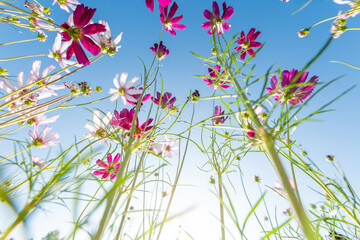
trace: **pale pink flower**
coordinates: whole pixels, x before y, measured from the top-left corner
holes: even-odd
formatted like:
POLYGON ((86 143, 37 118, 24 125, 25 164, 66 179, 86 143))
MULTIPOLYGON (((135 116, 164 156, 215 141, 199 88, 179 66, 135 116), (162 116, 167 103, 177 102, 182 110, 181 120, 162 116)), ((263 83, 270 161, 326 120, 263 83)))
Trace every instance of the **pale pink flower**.
POLYGON ((32 161, 33 165, 38 167, 40 168, 44 167, 45 161, 46 160, 42 159, 40 161, 40 157, 36 156, 32 156, 32 161))
POLYGON ((112 156, 109 152, 107 158, 108 164, 99 159, 97 161, 98 166, 102 167, 102 169, 93 172, 95 173, 92 174, 97 175, 102 175, 102 179, 104 179, 108 177, 110 174, 110 180, 111 180, 115 179, 118 173, 120 166, 120 165, 119 161, 121 156, 120 153, 117 153, 113 160, 112 157, 112 156))
POLYGON ((42 125, 46 124, 53 123, 61 116, 59 115, 57 115, 50 118, 47 118, 45 114, 47 107, 45 107, 38 109, 39 110, 32 111, 28 114, 25 116, 28 117, 27 124, 32 125, 42 125), (31 117, 32 116, 34 117, 31 117))
POLYGON ((52 83, 57 82, 60 80, 61 76, 60 74, 56 74, 51 76, 48 76, 53 69, 55 69, 55 66, 51 65, 50 65, 43 70, 41 74, 40 73, 41 61, 34 61, 32 67, 32 69, 29 76, 29 81, 31 82, 35 82, 41 80, 40 84, 49 84, 44 87, 40 88, 40 94, 39 99, 47 98, 48 97, 55 96, 59 95, 54 91, 57 90, 64 89, 65 87, 63 84, 59 85, 50 84, 47 83, 52 83))
POLYGON ((178 149, 178 146, 172 146, 175 144, 176 140, 176 139, 165 136, 165 141, 163 145, 162 154, 163 157, 167 157, 171 158, 176 155, 176 151, 174 151, 178 149))
POLYGON ((75 6, 81 4, 76 0, 54 0, 53 4, 52 5, 54 5, 56 3, 58 3, 61 9, 62 9, 70 13, 69 9, 70 7, 73 11, 77 7, 75 6))
POLYGON ((91 131, 84 136, 88 138, 93 138, 97 139, 106 137, 107 136, 107 132, 106 129, 109 123, 112 118, 112 116, 111 112, 107 112, 107 113, 102 120, 101 117, 100 111, 97 111, 97 110, 93 112, 94 116, 93 117, 93 122, 94 126, 88 123, 85 126, 85 128, 91 131))
POLYGON ((32 142, 32 146, 42 148, 42 149, 46 148, 50 146, 54 146, 60 142, 58 141, 54 141, 59 138, 59 137, 58 133, 54 132, 47 134, 51 131, 52 127, 47 126, 42 130, 40 134, 38 132, 38 125, 36 124, 34 125, 34 129, 33 131, 29 130, 29 134, 31 138, 32 142))
POLYGON ((99 24, 105 25, 106 31, 104 32, 100 32, 102 33, 92 35, 95 41, 100 47, 102 52, 105 53, 109 54, 111 56, 117 53, 121 46, 117 46, 121 40, 122 36, 122 31, 114 40, 112 36, 110 28, 107 21, 101 20, 100 19, 99 24))
POLYGON ((132 86, 135 82, 139 80, 139 78, 135 76, 131 80, 126 83, 125 83, 128 76, 128 73, 122 73, 120 77, 120 83, 118 79, 119 75, 117 73, 116 76, 113 80, 113 82, 116 88, 111 88, 109 92, 109 93, 114 95, 109 99, 112 101, 116 100, 120 96, 123 102, 125 106, 126 104, 127 106, 128 101, 133 102, 137 102, 137 98, 136 100, 132 95, 138 94, 142 94, 142 90, 134 88, 132 86))
MULTIPOLYGON (((51 58, 53 58, 59 63, 60 67, 64 69, 65 68, 69 65, 73 65, 77 63, 77 62, 69 60, 66 59, 66 54, 65 50, 70 46, 71 42, 66 42, 62 43, 61 39, 62 37, 60 33, 58 33, 52 48, 52 50, 49 50, 49 55, 47 55, 51 58)), ((64 70, 68 73, 70 73, 69 69, 64 70)))

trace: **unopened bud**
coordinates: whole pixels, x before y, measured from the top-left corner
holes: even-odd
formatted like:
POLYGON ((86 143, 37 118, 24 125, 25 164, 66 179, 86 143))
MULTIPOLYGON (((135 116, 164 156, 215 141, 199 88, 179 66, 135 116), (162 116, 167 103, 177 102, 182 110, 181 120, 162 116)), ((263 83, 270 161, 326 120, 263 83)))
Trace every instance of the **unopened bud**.
POLYGON ((95 89, 96 92, 101 92, 102 90, 103 89, 99 86, 96 86, 95 89))
POLYGON ((332 162, 334 161, 334 156, 332 155, 327 155, 326 158, 327 161, 332 162))
POLYGON ((310 33, 310 29, 308 28, 304 28, 306 29, 303 29, 298 32, 298 36, 301 38, 305 37, 306 36, 310 33))

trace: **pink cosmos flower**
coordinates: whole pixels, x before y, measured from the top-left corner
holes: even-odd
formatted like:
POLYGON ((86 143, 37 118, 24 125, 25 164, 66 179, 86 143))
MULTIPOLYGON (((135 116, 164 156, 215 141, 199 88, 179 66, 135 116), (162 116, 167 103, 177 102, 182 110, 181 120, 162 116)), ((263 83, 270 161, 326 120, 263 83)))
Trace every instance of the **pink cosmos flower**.
POLYGON ((67 23, 61 25, 64 30, 61 34, 64 42, 70 41, 71 43, 67 50, 66 55, 66 59, 69 60, 74 53, 76 57, 78 62, 78 63, 86 65, 91 64, 87 57, 79 42, 80 41, 86 49, 94 55, 101 53, 101 48, 97 45, 94 42, 89 36, 98 33, 107 31, 104 25, 97 23, 89 23, 94 14, 97 9, 88 8, 82 4, 77 6, 74 12, 70 16, 67 23))
POLYGON ((240 45, 236 47, 235 48, 236 53, 237 52, 241 51, 241 60, 244 60, 247 52, 249 55, 253 55, 254 58, 255 56, 255 52, 253 49, 253 48, 258 47, 260 47, 262 44, 258 42, 255 42, 255 40, 261 32, 260 31, 254 32, 256 31, 255 28, 251 28, 251 29, 247 35, 246 38, 243 31, 241 32, 241 36, 237 41, 240 45))
POLYGON ((203 16, 210 21, 202 23, 202 28, 205 29, 209 28, 211 29, 207 32, 210 36, 211 35, 215 32, 216 32, 220 35, 224 34, 224 31, 228 31, 231 26, 228 22, 224 21, 229 19, 233 16, 234 12, 234 11, 233 7, 229 6, 229 7, 226 6, 226 2, 223 3, 223 13, 221 17, 220 16, 220 12, 218 4, 215 0, 212 5, 213 7, 213 12, 208 11, 210 10, 205 10, 203 16))
POLYGON ((152 101, 157 105, 158 105, 163 109, 170 110, 174 108, 173 104, 175 103, 176 99, 176 97, 172 97, 172 94, 167 92, 165 92, 162 96, 161 93, 157 92, 156 94, 156 98, 154 97, 152 97, 152 101))
POLYGON ((47 135, 51 130, 52 128, 48 126, 45 127, 39 135, 38 132, 38 125, 36 124, 34 125, 34 129, 33 131, 29 130, 29 134, 31 138, 32 142, 32 146, 42 148, 42 149, 46 148, 50 146, 54 146, 60 142, 58 141, 54 141, 59 138, 59 135, 55 132, 53 132, 48 135, 47 135))
POLYGON ((112 101, 116 100, 120 96, 125 106, 128 102, 137 102, 137 99, 132 95, 141 94, 142 90, 135 88, 131 86, 140 79, 136 76, 134 77, 129 81, 125 84, 126 80, 128 76, 128 73, 122 73, 120 77, 120 83, 118 79, 119 75, 117 73, 116 76, 113 80, 113 82, 116 88, 111 88, 109 92, 109 93, 114 95, 109 99, 112 101))
POLYGON ((85 126, 85 128, 91 131, 84 136, 88 138, 93 138, 97 139, 106 137, 107 135, 106 128, 112 118, 112 116, 111 112, 107 112, 107 113, 102 120, 101 118, 100 111, 94 111, 93 121, 94 125, 94 126, 88 123, 85 126))
POLYGON ((340 37, 341 34, 345 32, 347 28, 346 23, 348 19, 351 15, 352 14, 345 12, 343 15, 341 10, 340 12, 339 10, 338 16, 334 21, 330 30, 331 33, 333 33, 333 38, 335 39, 339 37, 340 37))
MULTIPOLYGON (((132 106, 138 105, 137 104, 141 96, 141 93, 138 94, 130 94, 135 100, 136 101, 131 101, 128 99, 126 99, 127 103, 128 103, 132 106)), ((149 94, 145 94, 142 99, 141 101, 141 105, 146 102, 150 100, 151 99, 151 95, 149 94)), ((143 88, 141 87, 137 90, 143 91, 143 88)), ((133 87, 129 88, 132 89, 136 89, 133 87)))
POLYGON ((216 125, 220 125, 224 124, 224 122, 228 119, 228 115, 227 117, 223 116, 225 111, 221 111, 221 106, 215 106, 214 114, 212 120, 213 124, 216 125))
MULTIPOLYGON (((161 7, 165 7, 169 5, 172 1, 173 0, 158 0, 160 8, 161 7)), ((154 0, 145 0, 146 1, 146 5, 148 9, 149 8, 153 13, 154 7, 154 0)))
POLYGON ((176 140, 176 139, 165 136, 165 143, 163 145, 162 155, 163 157, 167 157, 172 158, 175 154, 176 156, 176 151, 174 151, 178 149, 178 146, 172 146, 175 144, 176 140))
MULTIPOLYGON (((244 129, 246 129, 247 134, 250 138, 254 138, 256 134, 256 131, 257 127, 253 121, 251 119, 248 112, 246 110, 241 113, 241 116, 244 129)), ((261 124, 263 124, 265 118, 266 120, 267 116, 267 115, 263 108, 261 106, 257 105, 252 107, 261 124)))
POLYGON ((32 109, 31 112, 28 114, 26 114, 26 117, 29 117, 27 121, 27 124, 32 125, 42 125, 46 124, 53 123, 61 116, 59 115, 57 115, 53 117, 49 118, 46 117, 45 113, 47 109, 47 107, 44 107, 34 111, 32 109), (32 116, 34 117, 31 117, 32 116))
POLYGON ((156 55, 157 59, 161 60, 168 56, 169 55, 169 51, 162 43, 162 41, 160 41, 160 45, 159 45, 156 43, 155 42, 154 47, 150 47, 150 48, 155 55, 156 55))
POLYGON ((293 82, 293 80, 298 73, 298 70, 292 69, 290 71, 284 70, 281 77, 281 83, 279 84, 277 76, 273 75, 271 79, 271 87, 267 89, 269 94, 275 98, 275 101, 277 101, 281 104, 288 102, 290 105, 294 106, 299 103, 308 98, 309 98, 318 81, 318 76, 312 76, 308 82, 305 82, 307 77, 309 73, 304 71, 297 80, 293 82))
POLYGON ((70 9, 75 10, 75 6, 81 4, 76 0, 54 0, 53 4, 52 5, 54 5, 56 3, 58 3, 61 9, 65 10, 65 11, 69 12, 69 8, 72 8, 70 9))
MULTIPOLYGON (((31 82, 35 82, 41 80, 40 84, 44 84, 53 83, 59 81, 61 76, 60 74, 56 74, 48 77, 48 76, 53 69, 55 69, 55 66, 51 65, 50 65, 43 70, 41 74, 40 73, 41 61, 34 61, 32 67, 32 69, 29 76, 29 81, 31 82)), ((54 91, 57 90, 64 89, 65 87, 63 84, 59 85, 50 84, 45 87, 40 88, 40 94, 39 99, 47 98, 48 97, 55 96, 59 95, 54 91)))
POLYGON ((96 34, 92 36, 97 43, 101 48, 101 51, 110 55, 111 56, 116 54, 121 47, 120 45, 118 46, 117 46, 121 40, 123 32, 122 34, 122 32, 114 39, 116 40, 113 39, 110 28, 107 22, 103 20, 100 20, 99 23, 100 24, 104 25, 107 31, 99 33, 99 35, 96 34))
POLYGON ((221 69, 219 65, 217 65, 213 67, 215 69, 209 68, 208 69, 210 77, 211 78, 204 78, 204 81, 208 83, 207 86, 212 86, 214 91, 216 91, 219 87, 220 86, 222 88, 229 88, 228 82, 226 81, 225 80, 226 71, 221 72, 221 69))
POLYGON ((185 29, 186 27, 185 25, 177 24, 183 17, 182 15, 177 17, 174 17, 175 14, 178 8, 178 6, 175 1, 169 11, 168 13, 168 6, 162 7, 160 5, 160 13, 161 11, 160 18, 160 23, 164 25, 165 31, 169 31, 172 35, 176 36, 176 31, 175 33, 174 29, 185 29))
MULTIPOLYGON (((123 109, 120 113, 120 115, 116 110, 114 113, 114 117, 112 120, 111 124, 116 127, 120 127, 124 129, 125 130, 130 130, 132 125, 131 125, 134 118, 135 112, 135 108, 134 108, 129 111, 128 109, 123 109)), ((139 138, 152 128, 154 126, 150 126, 153 120, 151 117, 140 126, 139 125, 138 117, 135 122, 136 126, 134 134, 135 137, 139 138)))
MULTIPOLYGON (((71 61, 66 59, 66 55, 65 51, 69 46, 71 43, 70 41, 62 44, 61 39, 62 37, 60 33, 58 33, 52 48, 52 50, 49 50, 49 54, 48 56, 49 58, 53 58, 59 63, 60 67, 64 69, 65 68, 69 65, 73 65, 77 62, 71 61)), ((64 70, 68 73, 70 73, 70 71, 68 69, 64 70)))
POLYGON ((36 156, 32 156, 32 161, 33 165, 38 167, 40 168, 44 167, 45 161, 46 160, 42 159, 40 161, 40 157, 36 156))
POLYGON ((120 166, 119 160, 121 156, 120 153, 117 153, 113 160, 112 157, 112 156, 109 152, 107 158, 108 164, 104 163, 102 160, 98 159, 96 163, 99 164, 97 165, 103 168, 94 172, 93 174, 96 175, 102 175, 102 179, 104 179, 108 177, 110 174, 110 180, 111 180, 115 179, 118 173, 120 166))

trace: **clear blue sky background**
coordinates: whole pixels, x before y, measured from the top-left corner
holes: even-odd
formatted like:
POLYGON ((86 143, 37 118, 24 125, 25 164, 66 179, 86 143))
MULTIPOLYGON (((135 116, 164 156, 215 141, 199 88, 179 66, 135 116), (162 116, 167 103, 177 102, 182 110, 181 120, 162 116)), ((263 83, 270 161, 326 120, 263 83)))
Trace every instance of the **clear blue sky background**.
MULTIPOLYGON (((297 35, 298 31, 328 17, 335 16, 340 9, 344 8, 330 0, 314 0, 304 9, 295 15, 291 14, 307 2, 293 0, 287 3, 276 0, 231 0, 226 3, 235 8, 235 14, 229 21, 233 26, 225 35, 228 39, 238 32, 243 31, 247 32, 253 27, 262 32, 257 39, 266 45, 251 62, 256 64, 255 72, 258 76, 263 75, 271 65, 285 69, 300 69, 310 60, 325 43, 330 34, 331 21, 315 27, 307 38, 300 39, 297 35)), ((97 21, 102 19, 108 21, 114 36, 123 31, 122 47, 115 57, 105 57, 100 61, 69 77, 67 81, 89 81, 93 87, 101 85, 104 92, 93 96, 106 96, 109 88, 113 87, 112 80, 117 73, 128 72, 130 77, 142 75, 142 65, 138 57, 149 65, 153 57, 150 47, 157 41, 161 25, 159 21, 159 11, 156 6, 153 14, 147 9, 143 0, 84 1, 84 5, 97 8, 93 21, 97 21)), ((179 103, 184 102, 190 90, 198 89, 202 96, 209 96, 214 92, 200 79, 192 76, 198 74, 207 74, 207 70, 202 61, 191 55, 190 50, 205 56, 210 54, 211 45, 209 37, 201 27, 201 23, 206 21, 202 15, 205 8, 211 10, 212 0, 198 0, 192 1, 178 0, 179 9, 176 15, 182 14, 184 18, 180 23, 188 27, 184 30, 177 30, 177 37, 163 31, 162 42, 169 48, 170 54, 162 63, 161 73, 164 80, 164 91, 170 91, 179 99, 179 103)), ((331 176, 334 171, 324 159, 327 154, 335 155, 354 184, 359 181, 357 170, 360 166, 358 154, 360 128, 358 123, 359 115, 359 88, 355 86, 353 90, 330 107, 336 111, 317 117, 321 122, 308 122, 301 125, 297 130, 294 137, 318 164, 328 170, 331 176)), ((196 167, 203 165, 207 159, 193 148, 190 152, 195 155, 187 160, 180 183, 195 185, 181 189, 175 197, 174 211, 180 211, 190 206, 196 206, 195 210, 171 225, 169 239, 175 239, 178 233, 177 226, 180 224, 192 234, 195 239, 204 239, 219 234, 217 219, 208 212, 217 215, 216 197, 210 193, 211 186, 207 183, 212 173, 203 173, 196 167), (205 221, 204 226, 195 228, 192 224, 205 221)), ((349 87, 358 84, 360 71, 329 61, 334 60, 344 61, 360 66, 360 46, 357 42, 360 36, 359 31, 349 31, 334 41, 326 51, 308 70, 311 75, 318 75, 321 82, 327 82, 341 75, 346 75, 316 97, 307 111, 315 110, 349 87)), ((62 145, 67 146, 72 142, 75 133, 80 140, 87 131, 84 127, 87 119, 92 119, 92 115, 87 110, 79 109, 70 109, 61 112, 61 116, 57 123, 51 126, 60 133, 62 145)), ((242 160, 242 164, 245 181, 251 188, 253 175, 260 175, 265 185, 271 186, 277 177, 269 170, 270 166, 265 160, 255 155, 242 160)), ((48 53, 56 34, 49 34, 48 40, 44 43, 34 42, 0 47, 1 58, 31 54, 48 53)), ((1 37, 1 42, 30 38, 35 34, 22 30, 21 35, 8 25, 0 25, 1 37)), ((8 68, 13 76, 20 71, 24 71, 26 79, 33 63, 28 59, 18 61, 0 63, 0 67, 8 68)), ((209 102, 198 102, 196 119, 201 120, 213 114, 209 102)), ((60 23, 66 21, 68 15, 56 5, 53 8, 55 22, 60 23)), ((49 229, 57 229, 62 223, 58 223, 57 227, 39 228, 35 227, 33 233, 36 239, 45 235, 49 229)), ((91 106, 105 111, 114 109, 115 105, 108 100, 91 106)), ((49 64, 57 65, 54 60, 43 57, 42 69, 49 64)), ((356 27, 358 17, 349 19, 348 27, 356 27)), ((299 186, 305 193, 310 192, 304 179, 299 186)), ((41 155, 45 151, 35 151, 41 155)), ((246 204, 241 200, 238 205, 246 204)))

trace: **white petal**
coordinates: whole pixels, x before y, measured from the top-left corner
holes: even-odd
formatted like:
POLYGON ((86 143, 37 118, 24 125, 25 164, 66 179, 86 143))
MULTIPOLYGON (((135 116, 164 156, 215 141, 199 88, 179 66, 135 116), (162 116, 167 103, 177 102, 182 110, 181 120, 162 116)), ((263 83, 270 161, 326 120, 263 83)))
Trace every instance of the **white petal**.
POLYGON ((93 112, 94 114, 93 121, 96 127, 99 127, 101 123, 100 111, 97 110, 93 112))
POLYGON ((120 87, 124 87, 125 85, 126 80, 128 76, 128 73, 122 73, 120 79, 120 87))
POLYGON ((136 77, 133 77, 130 81, 126 83, 125 88, 127 89, 131 87, 135 82, 139 80, 139 77, 135 76, 136 77))
POLYGON ((114 85, 118 90, 120 88, 118 79, 119 75, 117 73, 116 76, 113 80, 114 85))

